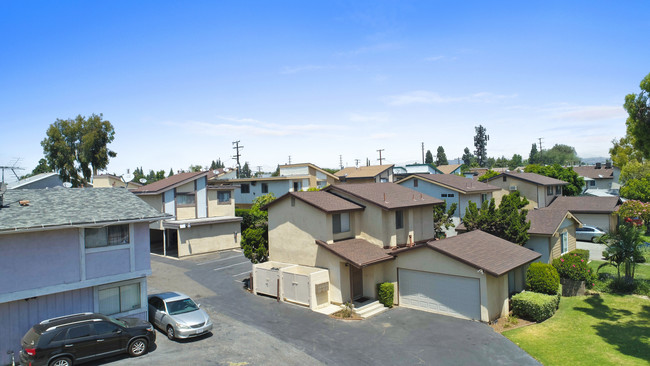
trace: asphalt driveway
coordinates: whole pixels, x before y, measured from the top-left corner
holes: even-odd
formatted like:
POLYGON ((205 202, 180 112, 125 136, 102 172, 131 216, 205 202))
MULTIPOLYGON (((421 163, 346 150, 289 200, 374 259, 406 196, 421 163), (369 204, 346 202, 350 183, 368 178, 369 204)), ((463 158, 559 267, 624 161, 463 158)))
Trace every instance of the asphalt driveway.
POLYGON ((188 363, 200 365, 458 365, 540 365, 533 358, 485 324, 397 307, 369 319, 358 321, 343 321, 333 319, 300 306, 277 302, 274 298, 254 295, 244 290, 242 280, 248 277, 251 265, 240 253, 231 251, 180 260, 152 256, 153 275, 149 278, 149 292, 180 291, 191 296, 211 314, 215 324, 212 335, 187 341, 173 342, 166 339, 163 333, 158 333, 157 348, 142 358, 117 357, 109 360, 118 364, 131 365, 188 363))

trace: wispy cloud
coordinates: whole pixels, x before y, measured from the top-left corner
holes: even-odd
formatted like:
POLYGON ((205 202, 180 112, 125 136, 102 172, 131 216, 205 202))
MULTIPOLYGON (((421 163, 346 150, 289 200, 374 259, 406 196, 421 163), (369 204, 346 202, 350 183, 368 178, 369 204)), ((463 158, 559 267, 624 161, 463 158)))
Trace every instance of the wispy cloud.
POLYGON ((398 136, 397 135, 396 133, 374 133, 376 134, 371 134, 369 137, 369 139, 375 140, 384 139, 392 139, 398 136))
POLYGON ((516 98, 518 94, 503 95, 485 92, 481 92, 466 96, 454 97, 448 97, 440 95, 439 93, 427 91, 414 91, 405 94, 389 96, 385 99, 387 104, 393 106, 399 106, 415 104, 442 104, 467 101, 467 102, 488 103, 509 99, 516 98))
POLYGON ((313 134, 320 134, 333 128, 338 129, 346 129, 346 126, 338 126, 319 124, 289 124, 269 123, 249 118, 242 118, 223 116, 216 116, 218 120, 226 121, 226 123, 220 122, 191 121, 177 122, 167 122, 166 124, 187 129, 205 135, 220 136, 226 133, 245 133, 250 135, 265 136, 291 136, 313 134))
POLYGON ((356 49, 347 51, 338 52, 336 55, 339 56, 354 56, 371 53, 383 52, 395 50, 400 48, 399 44, 393 43, 383 43, 379 44, 360 47, 356 49))
POLYGON ((425 61, 431 61, 433 62, 442 60, 446 57, 441 55, 439 56, 434 56, 425 58, 425 61))
POLYGON ((564 111, 555 115, 556 118, 563 119, 567 119, 585 121, 592 121, 616 119, 625 119, 627 115, 626 112, 622 106, 611 106, 604 105, 600 106, 581 106, 569 107, 564 111))

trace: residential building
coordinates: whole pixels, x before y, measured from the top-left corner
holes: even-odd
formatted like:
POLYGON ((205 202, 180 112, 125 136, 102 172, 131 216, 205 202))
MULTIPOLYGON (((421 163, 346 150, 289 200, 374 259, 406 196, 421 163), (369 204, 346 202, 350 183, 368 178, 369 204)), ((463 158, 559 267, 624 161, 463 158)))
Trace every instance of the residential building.
MULTIPOLYGON (((539 254, 480 231, 438 241, 434 240, 432 212, 434 206, 444 203, 440 200, 394 183, 366 183, 362 184, 339 184, 317 192, 291 192, 266 205, 269 216, 269 248, 270 262, 254 266, 254 274, 257 267, 287 268, 300 265, 300 270, 294 268, 289 288, 283 287, 278 277, 279 288, 273 288, 283 300, 319 308, 327 304, 377 298, 377 283, 390 282, 395 285, 395 305, 470 319, 490 321, 508 313, 509 276, 513 278, 513 290, 523 290, 526 265, 538 258, 539 254), (326 270, 328 282, 312 284, 296 280, 296 273, 311 273, 326 270), (301 300, 296 300, 299 293, 306 294, 301 300)), ((266 285, 274 286, 276 280, 266 278, 266 285)), ((254 283, 263 283, 264 279, 254 277, 254 283)))
POLYGON ((93 188, 105 188, 109 187, 118 188, 127 188, 131 190, 134 190, 144 185, 140 183, 132 181, 127 183, 122 180, 122 177, 110 174, 105 174, 101 175, 93 176, 93 188))
POLYGON ((462 164, 449 164, 445 165, 438 165, 437 168, 440 171, 444 174, 461 174, 461 170, 462 164))
POLYGON ((83 189, 51 188, 9 190, 4 195, 4 203, 0 209, 0 314, 2 329, 0 340, 0 364, 4 365, 12 363, 7 351, 13 351, 17 359, 21 344, 20 340, 33 325, 45 319, 81 312, 97 312, 116 317, 126 316, 147 319, 147 278, 151 273, 149 247, 149 224, 167 216, 155 210, 125 189, 83 189))
POLYGON ((132 192, 160 212, 169 214, 173 217, 151 224, 151 238, 152 250, 159 250, 165 255, 174 255, 179 257, 229 249, 240 248, 241 217, 235 217, 234 185, 207 185, 207 178, 208 172, 179 173, 167 178, 141 187, 132 192))
POLYGON ((562 187, 568 184, 567 182, 533 173, 505 172, 491 178, 487 179, 486 183, 501 188, 501 192, 493 194, 500 203, 500 197, 513 191, 519 191, 522 197, 526 197, 530 204, 524 208, 530 209, 547 207, 554 200, 562 195, 562 187))
POLYGON ((582 226, 581 221, 574 215, 570 212, 564 209, 555 209, 549 207, 542 209, 528 210, 527 219, 531 224, 529 231, 529 239, 524 245, 525 247, 535 251, 543 255, 537 260, 543 263, 552 263, 553 259, 576 249, 576 229, 582 226))
POLYGON ((411 175, 416 174, 445 174, 438 169, 432 164, 408 164, 403 167, 394 167, 393 172, 395 181, 403 179, 411 175))
POLYGON ((619 180, 615 176, 615 171, 613 166, 609 163, 602 165, 600 162, 592 166, 577 166, 572 168, 578 175, 584 179, 583 195, 603 197, 614 196, 618 196, 620 186, 617 184, 619 180))
POLYGON ((573 214, 582 224, 599 228, 606 232, 615 232, 618 224, 618 216, 616 213, 622 202, 619 196, 607 197, 599 197, 587 196, 571 197, 563 196, 556 199, 548 208, 558 210, 567 210, 573 214))
POLYGON ((7 184, 7 189, 38 189, 59 187, 63 187, 63 182, 60 177, 58 173, 51 172, 38 174, 12 183, 7 184))
POLYGON ((389 165, 366 166, 352 167, 347 167, 335 173, 335 176, 339 178, 342 183, 377 183, 394 182, 393 169, 394 165, 389 165))

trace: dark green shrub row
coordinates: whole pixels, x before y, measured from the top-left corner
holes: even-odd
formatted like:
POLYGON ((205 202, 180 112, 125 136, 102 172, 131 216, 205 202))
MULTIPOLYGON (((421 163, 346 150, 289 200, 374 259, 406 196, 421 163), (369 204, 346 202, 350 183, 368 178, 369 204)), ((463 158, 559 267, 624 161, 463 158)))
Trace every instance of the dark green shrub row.
POLYGON ((560 278, 557 271, 553 266, 549 264, 536 262, 531 264, 528 269, 526 275, 526 289, 529 291, 551 295, 556 295, 560 284, 560 278))
POLYGON ((584 259, 577 254, 572 252, 573 253, 568 253, 560 257, 553 260, 553 265, 561 278, 569 279, 577 281, 585 281, 586 288, 590 289, 593 287, 596 277, 587 264, 588 260, 584 259))
POLYGON ((521 318, 537 322, 541 322, 553 316, 559 305, 560 296, 544 294, 526 291, 515 295, 511 298, 511 303, 513 314, 521 318))
POLYGON ((386 282, 384 283, 377 284, 378 297, 378 301, 385 306, 390 308, 393 306, 394 294, 394 287, 393 283, 386 282))

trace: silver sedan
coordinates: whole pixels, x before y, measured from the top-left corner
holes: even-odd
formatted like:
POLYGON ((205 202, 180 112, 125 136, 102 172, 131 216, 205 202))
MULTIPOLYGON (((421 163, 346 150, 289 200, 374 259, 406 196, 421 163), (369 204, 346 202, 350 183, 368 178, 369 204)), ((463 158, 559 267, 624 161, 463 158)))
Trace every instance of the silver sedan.
POLYGON ((161 294, 149 295, 148 299, 149 317, 149 321, 156 326, 165 331, 169 339, 196 337, 212 331, 213 325, 207 313, 188 296, 177 292, 166 292, 161 294))
POLYGON ((576 239, 583 241, 589 241, 596 242, 598 238, 606 234, 602 229, 592 226, 584 225, 580 228, 576 228, 576 239))

